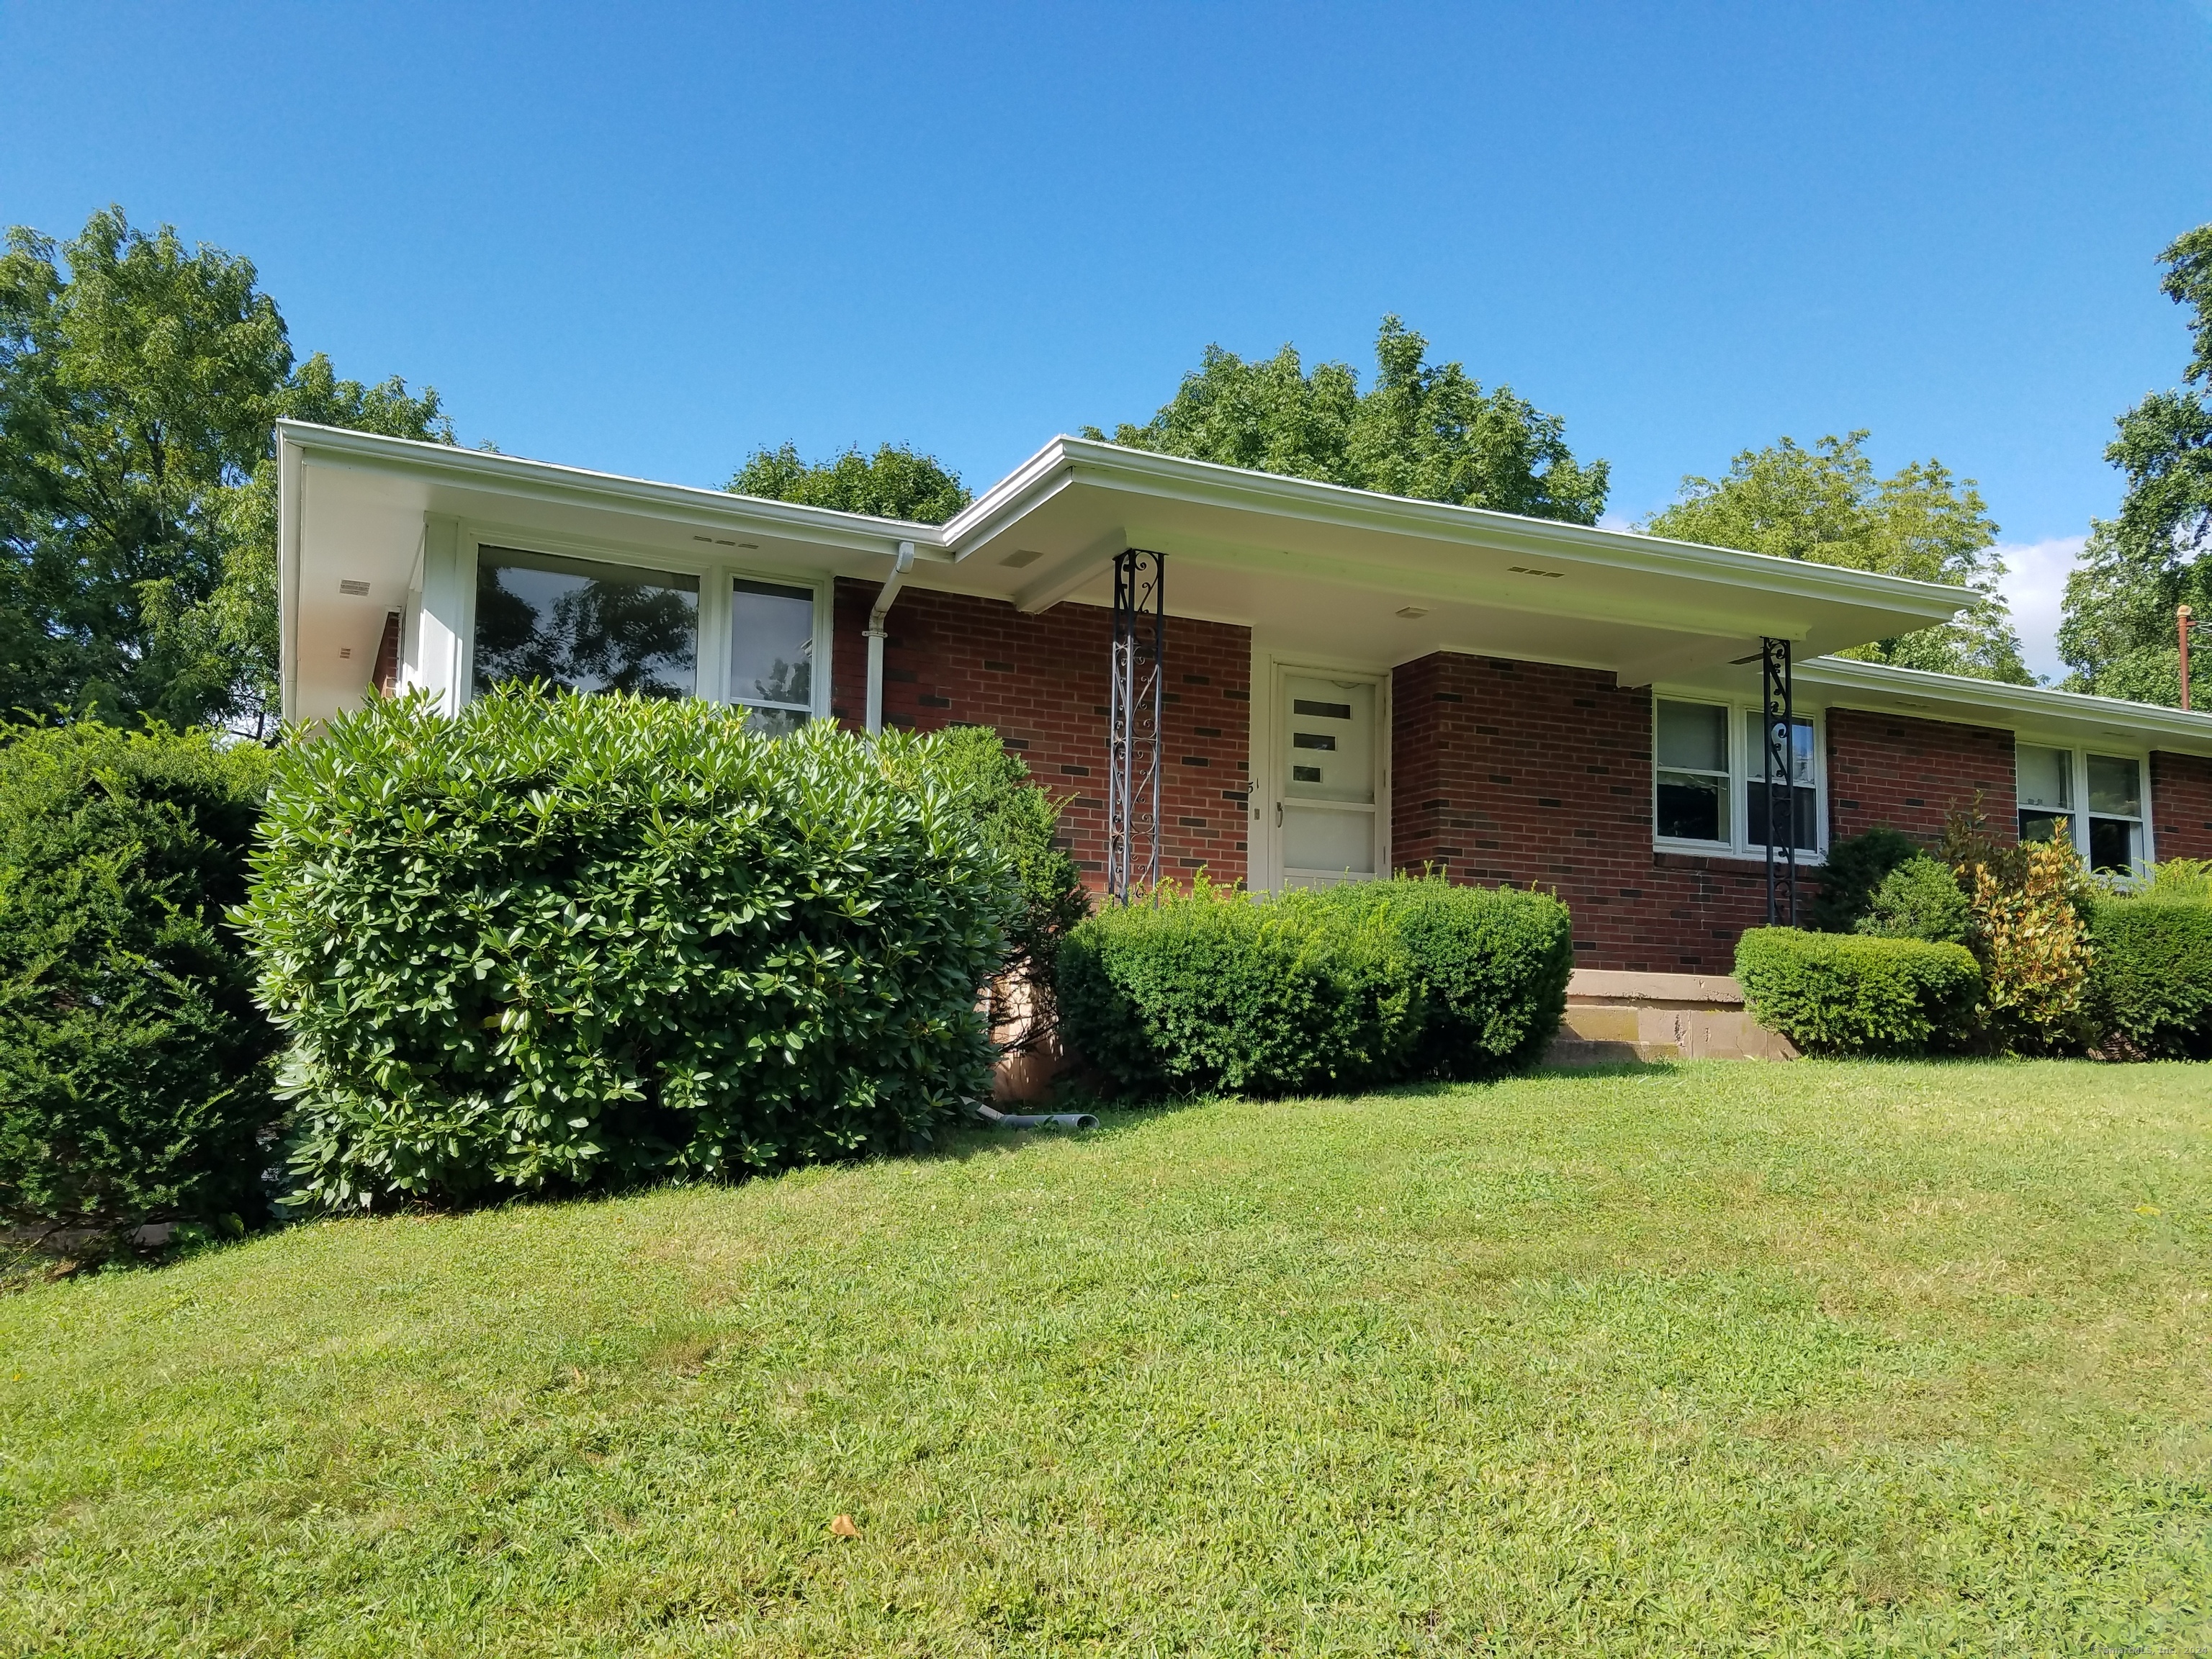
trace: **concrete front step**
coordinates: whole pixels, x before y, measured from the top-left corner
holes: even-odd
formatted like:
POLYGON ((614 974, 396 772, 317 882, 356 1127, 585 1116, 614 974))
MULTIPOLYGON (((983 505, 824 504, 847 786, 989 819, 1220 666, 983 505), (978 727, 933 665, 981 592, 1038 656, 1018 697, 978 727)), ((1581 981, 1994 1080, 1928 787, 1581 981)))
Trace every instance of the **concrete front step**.
POLYGON ((1759 1026, 1746 1009, 1741 988, 1729 976, 1577 969, 1571 978, 1565 1020, 1545 1058, 1550 1065, 1583 1065, 1699 1058, 1786 1060, 1798 1057, 1789 1039, 1759 1026))

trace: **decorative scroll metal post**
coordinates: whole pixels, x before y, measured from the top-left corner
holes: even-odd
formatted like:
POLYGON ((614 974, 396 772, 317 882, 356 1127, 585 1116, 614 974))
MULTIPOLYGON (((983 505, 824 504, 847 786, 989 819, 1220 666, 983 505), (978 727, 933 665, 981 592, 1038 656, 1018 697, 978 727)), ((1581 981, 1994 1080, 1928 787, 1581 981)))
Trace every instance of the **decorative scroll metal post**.
POLYGON ((1796 868, 1794 693, 1791 643, 1788 639, 1765 638, 1761 653, 1764 714, 1764 776, 1767 820, 1765 837, 1766 924, 1774 927, 1786 915, 1788 927, 1796 926, 1796 868), (1784 867, 1778 871, 1778 854, 1784 867))
POLYGON ((1107 793, 1107 888, 1110 898, 1126 905, 1133 890, 1150 889, 1157 905, 1160 868, 1160 795, 1164 656, 1164 555, 1145 550, 1126 549, 1115 558, 1107 793))

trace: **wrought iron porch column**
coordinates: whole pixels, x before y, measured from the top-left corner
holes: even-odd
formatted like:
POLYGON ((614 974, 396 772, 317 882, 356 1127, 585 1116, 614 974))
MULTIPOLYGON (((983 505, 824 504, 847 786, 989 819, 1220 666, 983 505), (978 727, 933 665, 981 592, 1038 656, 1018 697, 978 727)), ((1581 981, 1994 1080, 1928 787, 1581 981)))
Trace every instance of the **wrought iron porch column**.
POLYGON ((1795 750, 1794 683, 1791 642, 1787 639, 1765 638, 1761 652, 1764 717, 1764 775, 1766 802, 1765 862, 1767 926, 1776 926, 1786 914, 1787 926, 1796 926, 1796 839, 1795 832, 1795 750))
POLYGON ((1164 647, 1164 554, 1134 548, 1124 550, 1115 559, 1109 707, 1109 748, 1107 784, 1107 884, 1109 898, 1125 905, 1137 888, 1151 889, 1156 905, 1160 873, 1160 807, 1164 647))

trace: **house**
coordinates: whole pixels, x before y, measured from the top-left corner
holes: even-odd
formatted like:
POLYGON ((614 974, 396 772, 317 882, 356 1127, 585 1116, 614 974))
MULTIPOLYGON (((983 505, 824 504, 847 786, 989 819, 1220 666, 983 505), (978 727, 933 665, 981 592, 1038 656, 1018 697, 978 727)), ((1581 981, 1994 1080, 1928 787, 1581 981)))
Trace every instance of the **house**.
POLYGON ((1976 805, 2008 833, 2045 835, 2060 817, 2097 864, 2212 854, 2212 715, 1865 664, 1830 654, 1951 617, 1959 590, 1867 573, 1340 488, 1059 437, 942 526, 898 522, 295 422, 279 424, 283 714, 311 721, 357 706, 370 687, 425 687, 452 707, 513 673, 731 701, 774 730, 827 717, 854 729, 988 723, 1069 805, 1064 820, 1078 862, 1097 884, 1205 871, 1265 889, 1427 866, 1460 880, 1549 886, 1571 904, 1582 967, 1643 973, 1725 975, 1739 932, 1786 908, 1835 840, 1881 823, 1932 839, 1949 811, 1976 805))

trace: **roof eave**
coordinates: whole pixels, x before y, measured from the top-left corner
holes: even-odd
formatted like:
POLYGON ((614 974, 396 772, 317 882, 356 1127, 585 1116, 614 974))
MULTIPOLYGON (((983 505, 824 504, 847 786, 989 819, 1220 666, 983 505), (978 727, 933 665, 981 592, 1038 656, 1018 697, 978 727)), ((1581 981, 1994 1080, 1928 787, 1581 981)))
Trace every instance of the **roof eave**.
POLYGON ((301 453, 337 457, 351 465, 386 469, 502 493, 599 506, 613 501, 673 520, 758 528, 860 551, 893 556, 901 542, 912 542, 923 557, 949 558, 943 527, 756 497, 697 486, 666 483, 556 464, 284 419, 276 423, 278 437, 301 453))

